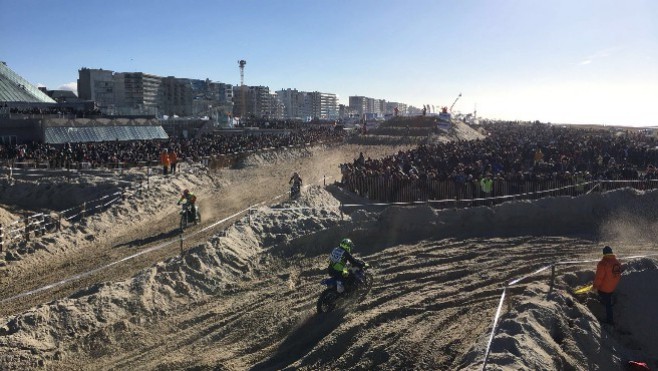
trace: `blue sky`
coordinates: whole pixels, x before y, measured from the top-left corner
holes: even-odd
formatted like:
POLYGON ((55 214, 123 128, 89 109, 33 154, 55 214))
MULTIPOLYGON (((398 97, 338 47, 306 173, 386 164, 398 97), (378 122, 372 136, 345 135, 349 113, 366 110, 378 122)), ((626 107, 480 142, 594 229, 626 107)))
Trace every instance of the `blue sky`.
POLYGON ((562 0, 556 1, 514 0, 345 0, 323 1, 301 0, 153 0, 141 1, 59 0, 0 0, 0 36, 0 60, 29 81, 55 89, 67 84, 74 86, 80 67, 101 68, 121 72, 141 71, 158 75, 197 78, 239 84, 238 59, 246 59, 245 84, 269 86, 272 91, 286 88, 339 94, 340 103, 347 104, 349 95, 361 95, 416 105, 450 106, 459 93, 463 94, 454 109, 470 113, 477 105, 478 115, 489 118, 531 120, 558 123, 658 126, 658 43, 658 0, 562 0))

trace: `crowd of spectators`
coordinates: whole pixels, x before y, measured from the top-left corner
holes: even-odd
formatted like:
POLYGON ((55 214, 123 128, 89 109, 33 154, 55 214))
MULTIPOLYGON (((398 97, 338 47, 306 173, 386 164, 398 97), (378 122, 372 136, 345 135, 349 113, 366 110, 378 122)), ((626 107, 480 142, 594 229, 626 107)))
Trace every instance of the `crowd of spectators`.
POLYGON ((6 103, 0 107, 0 112, 7 113, 14 115, 28 115, 35 116, 33 115, 45 116, 43 115, 52 116, 64 116, 70 118, 95 117, 102 115, 101 111, 96 108, 83 109, 72 107, 68 107, 61 105, 55 106, 33 107, 10 107, 6 103))
POLYGON ((310 122, 305 122, 301 120, 287 119, 254 118, 248 118, 243 120, 242 119, 238 126, 243 128, 248 127, 257 127, 261 129, 298 129, 315 126, 334 126, 335 122, 334 120, 321 120, 317 119, 310 122))
POLYGON ((52 168, 75 167, 85 163, 92 167, 112 167, 120 163, 124 166, 157 163, 162 150, 175 151, 182 160, 197 162, 214 156, 235 154, 244 152, 321 142, 334 142, 343 140, 346 132, 339 130, 334 130, 330 127, 306 127, 296 130, 291 130, 269 133, 245 130, 239 133, 219 134, 210 134, 197 138, 171 138, 167 140, 127 141, 72 143, 57 145, 38 143, 11 145, 0 145, 0 160, 13 164, 27 162, 34 165, 45 164, 52 168))
POLYGON ((365 158, 361 156, 351 163, 341 165, 342 173, 342 183, 351 190, 374 199, 384 201, 412 201, 416 199, 473 198, 511 194, 533 191, 556 185, 580 184, 592 180, 613 180, 658 179, 654 164, 658 163, 658 140, 640 132, 604 130, 542 124, 522 124, 507 122, 496 122, 484 126, 489 135, 483 140, 459 141, 422 145, 413 150, 401 151, 392 156, 379 159, 365 158), (402 199, 401 191, 410 188, 420 192, 405 192, 413 194, 412 199, 402 199))

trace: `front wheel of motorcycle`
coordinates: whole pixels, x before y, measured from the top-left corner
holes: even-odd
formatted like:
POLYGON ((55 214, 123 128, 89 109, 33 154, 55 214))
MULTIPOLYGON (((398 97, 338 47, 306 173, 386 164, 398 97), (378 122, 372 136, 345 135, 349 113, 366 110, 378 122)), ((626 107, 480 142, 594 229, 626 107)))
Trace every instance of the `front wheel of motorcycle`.
POLYGON ((336 306, 336 300, 339 294, 332 288, 328 288, 321 294, 318 300, 317 305, 317 313, 326 313, 330 312, 334 310, 336 306))
POLYGON ((182 232, 186 226, 187 225, 186 221, 186 217, 184 214, 181 216, 180 223, 180 231, 182 232))
POLYGON ((370 273, 365 273, 363 277, 363 281, 359 287, 359 301, 361 301, 365 299, 366 295, 370 292, 373 282, 374 278, 372 274, 370 273))

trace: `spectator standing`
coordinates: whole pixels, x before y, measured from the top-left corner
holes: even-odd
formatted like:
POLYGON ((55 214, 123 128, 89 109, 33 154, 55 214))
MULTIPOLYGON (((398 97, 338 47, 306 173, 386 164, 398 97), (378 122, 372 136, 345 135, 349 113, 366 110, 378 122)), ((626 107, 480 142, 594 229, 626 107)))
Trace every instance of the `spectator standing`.
POLYGON ((534 165, 536 166, 542 162, 543 162, 544 155, 541 149, 542 148, 537 148, 534 155, 534 165))
POLYGON ((175 150, 171 150, 169 154, 170 168, 170 172, 171 174, 175 174, 176 173, 178 158, 175 150))
POLYGON ((363 152, 360 152, 360 154, 356 161, 356 163, 360 166, 365 166, 365 158, 363 152))
POLYGON ((482 193, 482 197, 484 198, 488 198, 492 196, 493 186, 493 181, 491 177, 491 174, 486 174, 486 176, 481 179, 480 182, 480 186, 482 193))
POLYGON ((170 164, 170 159, 167 148, 166 150, 165 148, 161 154, 160 159, 161 164, 163 167, 163 175, 167 175, 168 173, 169 168, 170 164))
POLYGON ((603 322, 614 326, 612 296, 621 277, 622 269, 621 264, 613 253, 611 246, 605 246, 602 251, 603 253, 603 257, 597 265, 595 277, 593 284, 593 288, 597 290, 598 292, 600 302, 605 306, 606 314, 606 320, 603 322))

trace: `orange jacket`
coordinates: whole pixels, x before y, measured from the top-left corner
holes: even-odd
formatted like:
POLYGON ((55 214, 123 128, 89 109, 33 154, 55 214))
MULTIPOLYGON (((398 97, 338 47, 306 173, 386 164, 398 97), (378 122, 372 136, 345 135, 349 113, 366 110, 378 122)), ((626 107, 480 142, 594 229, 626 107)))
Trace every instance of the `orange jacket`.
POLYGON ((162 165, 168 166, 170 165, 170 161, 169 156, 167 152, 162 152, 160 158, 161 156, 160 161, 162 165))
POLYGON ((597 268, 593 284, 593 288, 606 293, 612 293, 615 289, 621 277, 622 270, 621 263, 616 258, 615 254, 606 254, 597 265, 597 268))
POLYGON ((173 151, 169 153, 169 160, 171 164, 177 163, 177 156, 175 152, 173 151))

